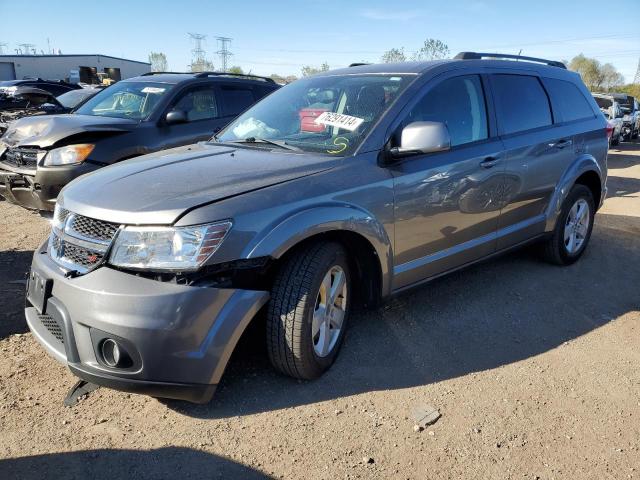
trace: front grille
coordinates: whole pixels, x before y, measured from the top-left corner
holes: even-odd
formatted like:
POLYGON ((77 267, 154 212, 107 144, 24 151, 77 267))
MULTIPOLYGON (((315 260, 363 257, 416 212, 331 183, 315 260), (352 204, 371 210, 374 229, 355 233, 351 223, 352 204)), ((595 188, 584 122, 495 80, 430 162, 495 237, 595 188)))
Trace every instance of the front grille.
POLYGON ((93 267, 101 262, 104 256, 104 252, 98 251, 94 249, 85 248, 74 244, 69 240, 64 241, 53 232, 53 243, 58 259, 71 266, 72 265, 76 267, 79 272, 83 273, 89 270, 93 267))
POLYGON ((39 319, 48 331, 59 341, 64 345, 64 338, 63 334, 62 329, 56 320, 52 316, 48 315, 39 315, 39 319))
POLYGON ((78 215, 74 215, 70 227, 73 231, 89 239, 104 241, 111 241, 117 230, 119 225, 78 215))
POLYGON ((0 160, 9 165, 22 168, 33 169, 37 167, 38 160, 46 153, 39 150, 26 148, 11 148, 6 151, 0 160))
POLYGON ((121 225, 79 215, 57 206, 54 216, 52 233, 50 238, 49 247, 51 258, 66 269, 75 271, 80 274, 86 273, 94 268, 102 262, 118 230, 121 225))

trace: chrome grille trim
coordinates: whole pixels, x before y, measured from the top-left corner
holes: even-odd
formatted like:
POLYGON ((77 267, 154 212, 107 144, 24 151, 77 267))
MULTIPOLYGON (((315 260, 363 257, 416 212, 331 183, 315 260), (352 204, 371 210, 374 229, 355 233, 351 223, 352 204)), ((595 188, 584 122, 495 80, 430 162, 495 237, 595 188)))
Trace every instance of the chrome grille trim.
POLYGON ((52 224, 52 231, 49 241, 49 255, 55 262, 66 270, 84 274, 89 272, 103 263, 108 253, 109 249, 119 230, 121 225, 91 218, 76 214, 58 206, 52 224))
POLYGON ((32 148, 23 148, 20 147, 16 148, 8 148, 0 158, 0 161, 13 167, 28 169, 36 169, 38 164, 42 158, 46 155, 46 151, 39 150, 32 148))

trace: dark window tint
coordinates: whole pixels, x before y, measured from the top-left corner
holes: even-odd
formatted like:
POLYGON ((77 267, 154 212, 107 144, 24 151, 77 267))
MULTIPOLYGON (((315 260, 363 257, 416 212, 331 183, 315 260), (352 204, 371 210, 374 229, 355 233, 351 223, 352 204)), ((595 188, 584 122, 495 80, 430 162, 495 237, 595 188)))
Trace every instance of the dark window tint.
POLYGON ((590 105, 582 93, 572 82, 548 78, 544 80, 548 88, 549 93, 560 110, 562 120, 566 122, 581 119, 589 118, 594 116, 593 110, 591 109, 590 105))
POLYGON ((474 75, 456 77, 446 80, 429 90, 421 100, 413 107, 403 125, 418 121, 431 121, 442 122, 446 124, 450 134, 452 146, 459 145, 488 138, 487 119, 484 95, 480 78, 474 75))
POLYGON ((251 89, 226 86, 222 86, 221 89, 222 103, 225 116, 237 115, 245 110, 255 102, 254 95, 251 89))
POLYGON ((498 118, 502 134, 508 134, 523 131, 553 124, 547 96, 537 77, 518 75, 499 74, 493 76, 493 87, 498 118))
POLYGON ((210 119, 218 117, 218 109, 215 92, 213 86, 192 89, 181 95, 173 109, 185 111, 189 122, 200 120, 210 119))

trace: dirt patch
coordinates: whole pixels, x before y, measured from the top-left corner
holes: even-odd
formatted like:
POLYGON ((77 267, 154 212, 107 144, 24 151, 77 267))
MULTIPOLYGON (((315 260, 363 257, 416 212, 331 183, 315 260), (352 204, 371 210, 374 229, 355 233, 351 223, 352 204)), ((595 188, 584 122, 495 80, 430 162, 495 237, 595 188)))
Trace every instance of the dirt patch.
POLYGON ((187 478, 450 478, 481 479, 638 478, 640 469, 640 213, 640 153, 636 147, 625 146, 610 155, 609 200, 597 217, 591 245, 579 263, 567 268, 548 266, 529 251, 517 252, 453 274, 397 298, 380 310, 356 315, 336 366, 316 382, 298 382, 275 374, 268 365, 259 323, 240 344, 213 402, 204 406, 165 401, 100 388, 71 409, 62 405, 63 396, 76 380, 67 369, 50 358, 27 332, 22 313, 23 287, 20 283, 29 267, 31 252, 46 235, 47 222, 35 215, 0 201, 0 293, 3 307, 0 313, 0 466, 3 478, 165 478, 175 471, 187 478), (435 424, 416 430, 412 412, 427 403, 442 415, 435 424))

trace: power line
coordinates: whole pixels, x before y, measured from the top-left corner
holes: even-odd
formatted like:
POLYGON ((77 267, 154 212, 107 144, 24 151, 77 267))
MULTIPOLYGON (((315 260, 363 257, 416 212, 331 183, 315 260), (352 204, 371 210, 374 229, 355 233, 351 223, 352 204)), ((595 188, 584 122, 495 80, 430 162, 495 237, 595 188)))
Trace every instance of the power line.
POLYGON ((222 67, 221 68, 223 72, 227 72, 228 64, 228 59, 234 54, 228 50, 228 46, 231 42, 233 38, 219 36, 215 37, 219 45, 219 49, 216 53, 220 56, 220 59, 222 67))
POLYGON ((8 44, 3 42, 0 42, 0 55, 3 55, 4 53, 4 48, 8 46, 8 44))
POLYGON ((188 33, 189 37, 194 41, 195 47, 191 50, 192 56, 192 61, 190 67, 192 71, 201 71, 205 70, 206 58, 205 60, 206 52, 202 46, 203 42, 207 36, 203 34, 195 33, 188 33))

